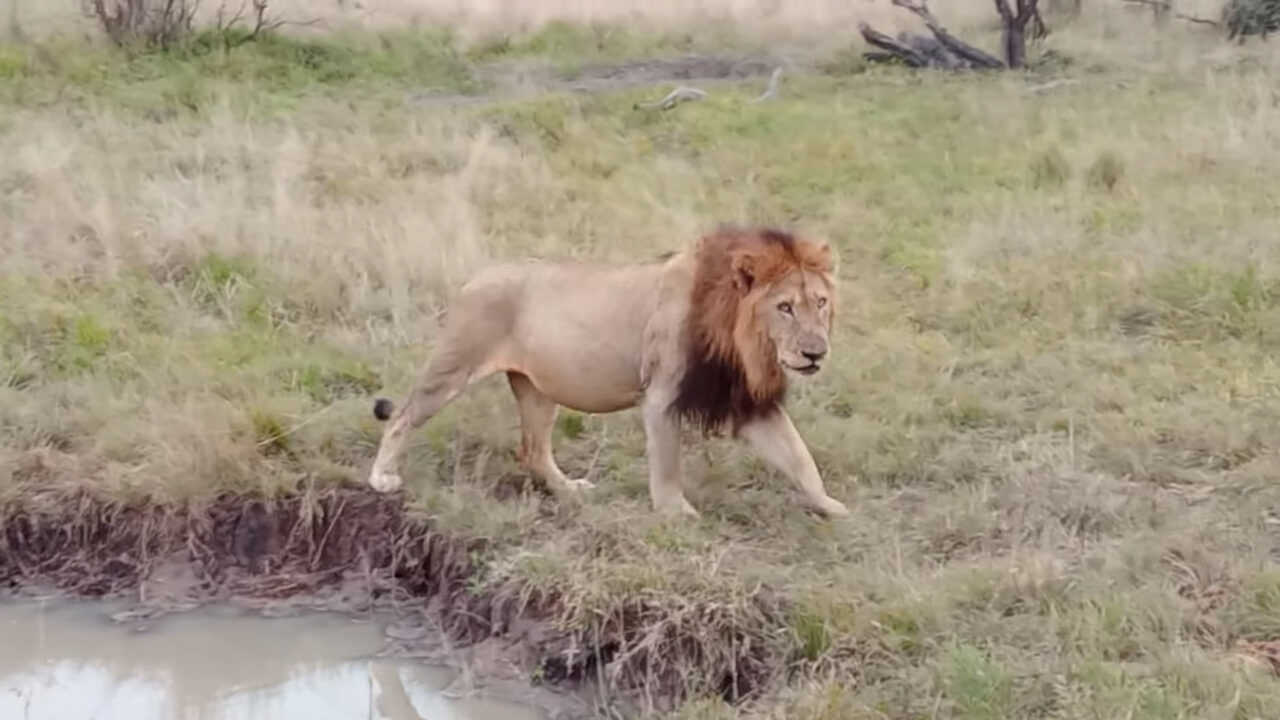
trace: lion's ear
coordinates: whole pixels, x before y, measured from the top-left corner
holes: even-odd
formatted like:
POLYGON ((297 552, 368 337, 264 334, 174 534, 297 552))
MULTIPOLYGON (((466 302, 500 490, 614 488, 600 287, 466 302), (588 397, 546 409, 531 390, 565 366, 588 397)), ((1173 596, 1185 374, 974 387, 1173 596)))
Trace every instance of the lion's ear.
POLYGON ((807 247, 803 255, 803 264, 808 267, 828 272, 835 270, 836 253, 828 241, 820 242, 814 242, 807 247))
POLYGON ((832 265, 833 259, 833 254, 831 246, 829 242, 823 241, 819 243, 817 250, 817 254, 823 264, 829 267, 832 265))
POLYGON ((734 285, 742 294, 748 293, 754 285, 755 279, 755 273, 754 266, 749 256, 741 255, 734 257, 731 266, 734 285))

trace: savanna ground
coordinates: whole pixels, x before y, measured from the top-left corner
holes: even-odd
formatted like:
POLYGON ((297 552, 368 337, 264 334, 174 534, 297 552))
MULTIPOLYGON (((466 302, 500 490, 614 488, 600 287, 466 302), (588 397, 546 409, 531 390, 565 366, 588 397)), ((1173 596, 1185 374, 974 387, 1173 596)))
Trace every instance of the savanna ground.
MULTIPOLYGON (((279 8, 294 19, 331 14, 334 21, 221 51, 214 43, 134 56, 105 46, 73 12, 20 9, 21 38, 0 46, 0 518, 0 580, 14 587, 39 578, 86 592, 127 590, 163 552, 231 526, 245 496, 258 515, 286 506, 296 528, 364 506, 364 530, 426 527, 457 553, 400 552, 379 561, 423 593, 447 564, 476 606, 537 615, 562 634, 534 679, 599 679, 608 698, 627 694, 679 718, 1259 718, 1280 716, 1280 686, 1259 654, 1280 637, 1280 569, 1274 564, 1280 510, 1280 247, 1274 243, 1280 163, 1275 54, 1264 45, 1226 46, 1208 29, 1095 3, 1074 21, 1055 17, 1028 73, 961 77, 862 66, 853 22, 914 28, 909 15, 878 4, 798 3, 785 7, 616 4, 600 18, 576 6, 488 7, 449 16, 451 31, 405 2, 367 12, 296 1, 279 8), (831 364, 792 393, 791 412, 849 520, 829 523, 801 510, 789 485, 729 441, 692 445, 685 458, 698 522, 651 515, 639 417, 560 415, 556 452, 567 473, 600 483, 583 504, 556 503, 516 469, 514 405, 501 378, 479 385, 426 426, 404 461, 405 509, 362 488, 381 430, 369 411, 374 394, 402 398, 429 353, 437 316, 456 285, 483 262, 534 255, 651 259, 723 221, 780 223, 829 238, 840 251, 843 301, 831 364), (625 84, 601 67, 694 53, 751 58, 752 72, 698 84, 710 96, 667 112, 639 110, 676 83, 625 84), (753 103, 777 57, 789 64, 778 100, 753 103), (60 551, 96 564, 70 580, 60 551)), ((955 32, 990 49, 997 44, 988 2, 937 8, 955 32)), ((227 541, 251 566, 254 542, 227 541)))

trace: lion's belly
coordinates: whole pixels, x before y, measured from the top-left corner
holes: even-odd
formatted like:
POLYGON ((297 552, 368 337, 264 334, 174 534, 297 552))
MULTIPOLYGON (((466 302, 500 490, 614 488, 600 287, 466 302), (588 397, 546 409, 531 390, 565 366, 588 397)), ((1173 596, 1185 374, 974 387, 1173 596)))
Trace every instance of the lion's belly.
POLYGON ((642 396, 640 372, 640 333, 609 333, 593 322, 574 324, 558 323, 555 328, 539 328, 536 321, 523 327, 516 350, 516 365, 538 389, 561 405, 584 412, 599 413, 613 412, 634 406, 642 396), (604 339, 612 334, 612 340, 604 339))
POLYGON ((537 389, 563 406, 584 412, 599 413, 615 412, 636 405, 643 393, 640 384, 638 363, 598 353, 575 354, 569 351, 563 338, 551 340, 544 338, 538 347, 526 349, 519 354, 518 371, 528 376, 537 389))
POLYGON ((537 388, 560 405, 582 412, 595 413, 610 413, 633 407, 637 404, 642 394, 635 384, 595 377, 580 381, 565 377, 558 371, 552 374, 529 374, 530 379, 537 388))
POLYGON ((662 267, 655 265, 629 268, 584 270, 573 266, 547 266, 527 270, 521 275, 519 314, 513 326, 510 350, 511 367, 527 375, 537 388, 561 405, 584 412, 608 413, 634 406, 642 396, 640 365, 646 325, 655 310, 662 267))

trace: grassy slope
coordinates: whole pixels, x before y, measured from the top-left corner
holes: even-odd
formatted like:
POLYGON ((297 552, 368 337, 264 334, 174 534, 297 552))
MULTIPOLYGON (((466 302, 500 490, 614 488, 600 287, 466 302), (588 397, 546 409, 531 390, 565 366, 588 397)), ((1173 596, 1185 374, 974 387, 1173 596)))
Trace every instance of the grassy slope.
MULTIPOLYGON (((1079 83, 1032 95, 1022 79, 912 78, 898 72, 790 77, 783 101, 755 106, 758 81, 658 115, 631 109, 665 88, 438 110, 405 107, 403 92, 427 85, 465 94, 484 88, 446 36, 397 34, 381 45, 368 38, 245 46, 232 55, 129 58, 67 43, 0 50, 0 200, 5 271, 0 286, 0 499, 52 509, 64 492, 87 488, 109 499, 193 502, 225 489, 274 492, 363 479, 380 431, 368 412, 373 392, 402 395, 429 347, 432 319, 459 278, 488 258, 556 254, 634 259, 667 250, 720 220, 798 222, 839 246, 846 304, 831 368, 796 392, 793 412, 834 494, 854 508, 848 523, 819 522, 799 509, 786 486, 740 448, 721 442, 687 452, 691 500, 706 513, 701 523, 665 522, 650 516, 638 418, 561 415, 557 453, 567 471, 601 480, 599 493, 578 508, 523 492, 511 451, 516 422, 502 382, 486 383, 430 423, 403 465, 417 508, 460 534, 491 539, 487 581, 558 594, 565 624, 591 628, 639 600, 714 650, 719 626, 735 626, 785 660, 787 677, 757 704, 732 711, 706 699, 682 708, 684 717, 1260 717, 1280 714, 1278 683, 1231 660, 1234 641, 1280 636, 1280 575, 1269 562, 1271 514, 1277 505, 1280 276, 1273 239, 1275 110, 1268 63, 1183 74, 1119 65, 1078 71, 1079 83), (784 598, 787 617, 762 622, 761 591, 784 598), (719 608, 710 620, 680 614, 695 601, 719 608)), ((477 60, 539 54, 572 65, 599 46, 562 27, 537 37, 479 46, 477 60)), ((630 37, 631 54, 681 50, 682 40, 630 37)))

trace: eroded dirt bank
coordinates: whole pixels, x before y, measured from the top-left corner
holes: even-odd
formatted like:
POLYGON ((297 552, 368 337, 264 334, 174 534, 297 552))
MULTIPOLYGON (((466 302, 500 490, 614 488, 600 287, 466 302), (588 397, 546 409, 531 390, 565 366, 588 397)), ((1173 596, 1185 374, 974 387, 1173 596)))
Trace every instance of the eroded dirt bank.
POLYGON ((0 595, 52 590, 83 597, 126 597, 135 600, 116 620, 139 620, 226 600, 272 614, 311 609, 349 613, 391 608, 410 620, 388 628, 388 636, 404 641, 405 654, 431 655, 428 645, 413 641, 442 636, 453 649, 470 648, 474 656, 494 658, 558 690, 635 709, 635 697, 651 707, 668 707, 696 692, 712 692, 734 701, 756 695, 788 665, 777 644, 757 641, 786 624, 781 601, 762 595, 752 613, 723 616, 727 608, 672 608, 642 597, 625 601, 586 624, 564 623, 563 599, 552 590, 533 590, 512 579, 483 582, 485 542, 451 536, 406 513, 401 497, 347 488, 280 498, 224 495, 209 503, 179 507, 117 506, 85 495, 60 502, 54 510, 30 511, 31 502, 0 508, 0 595))

